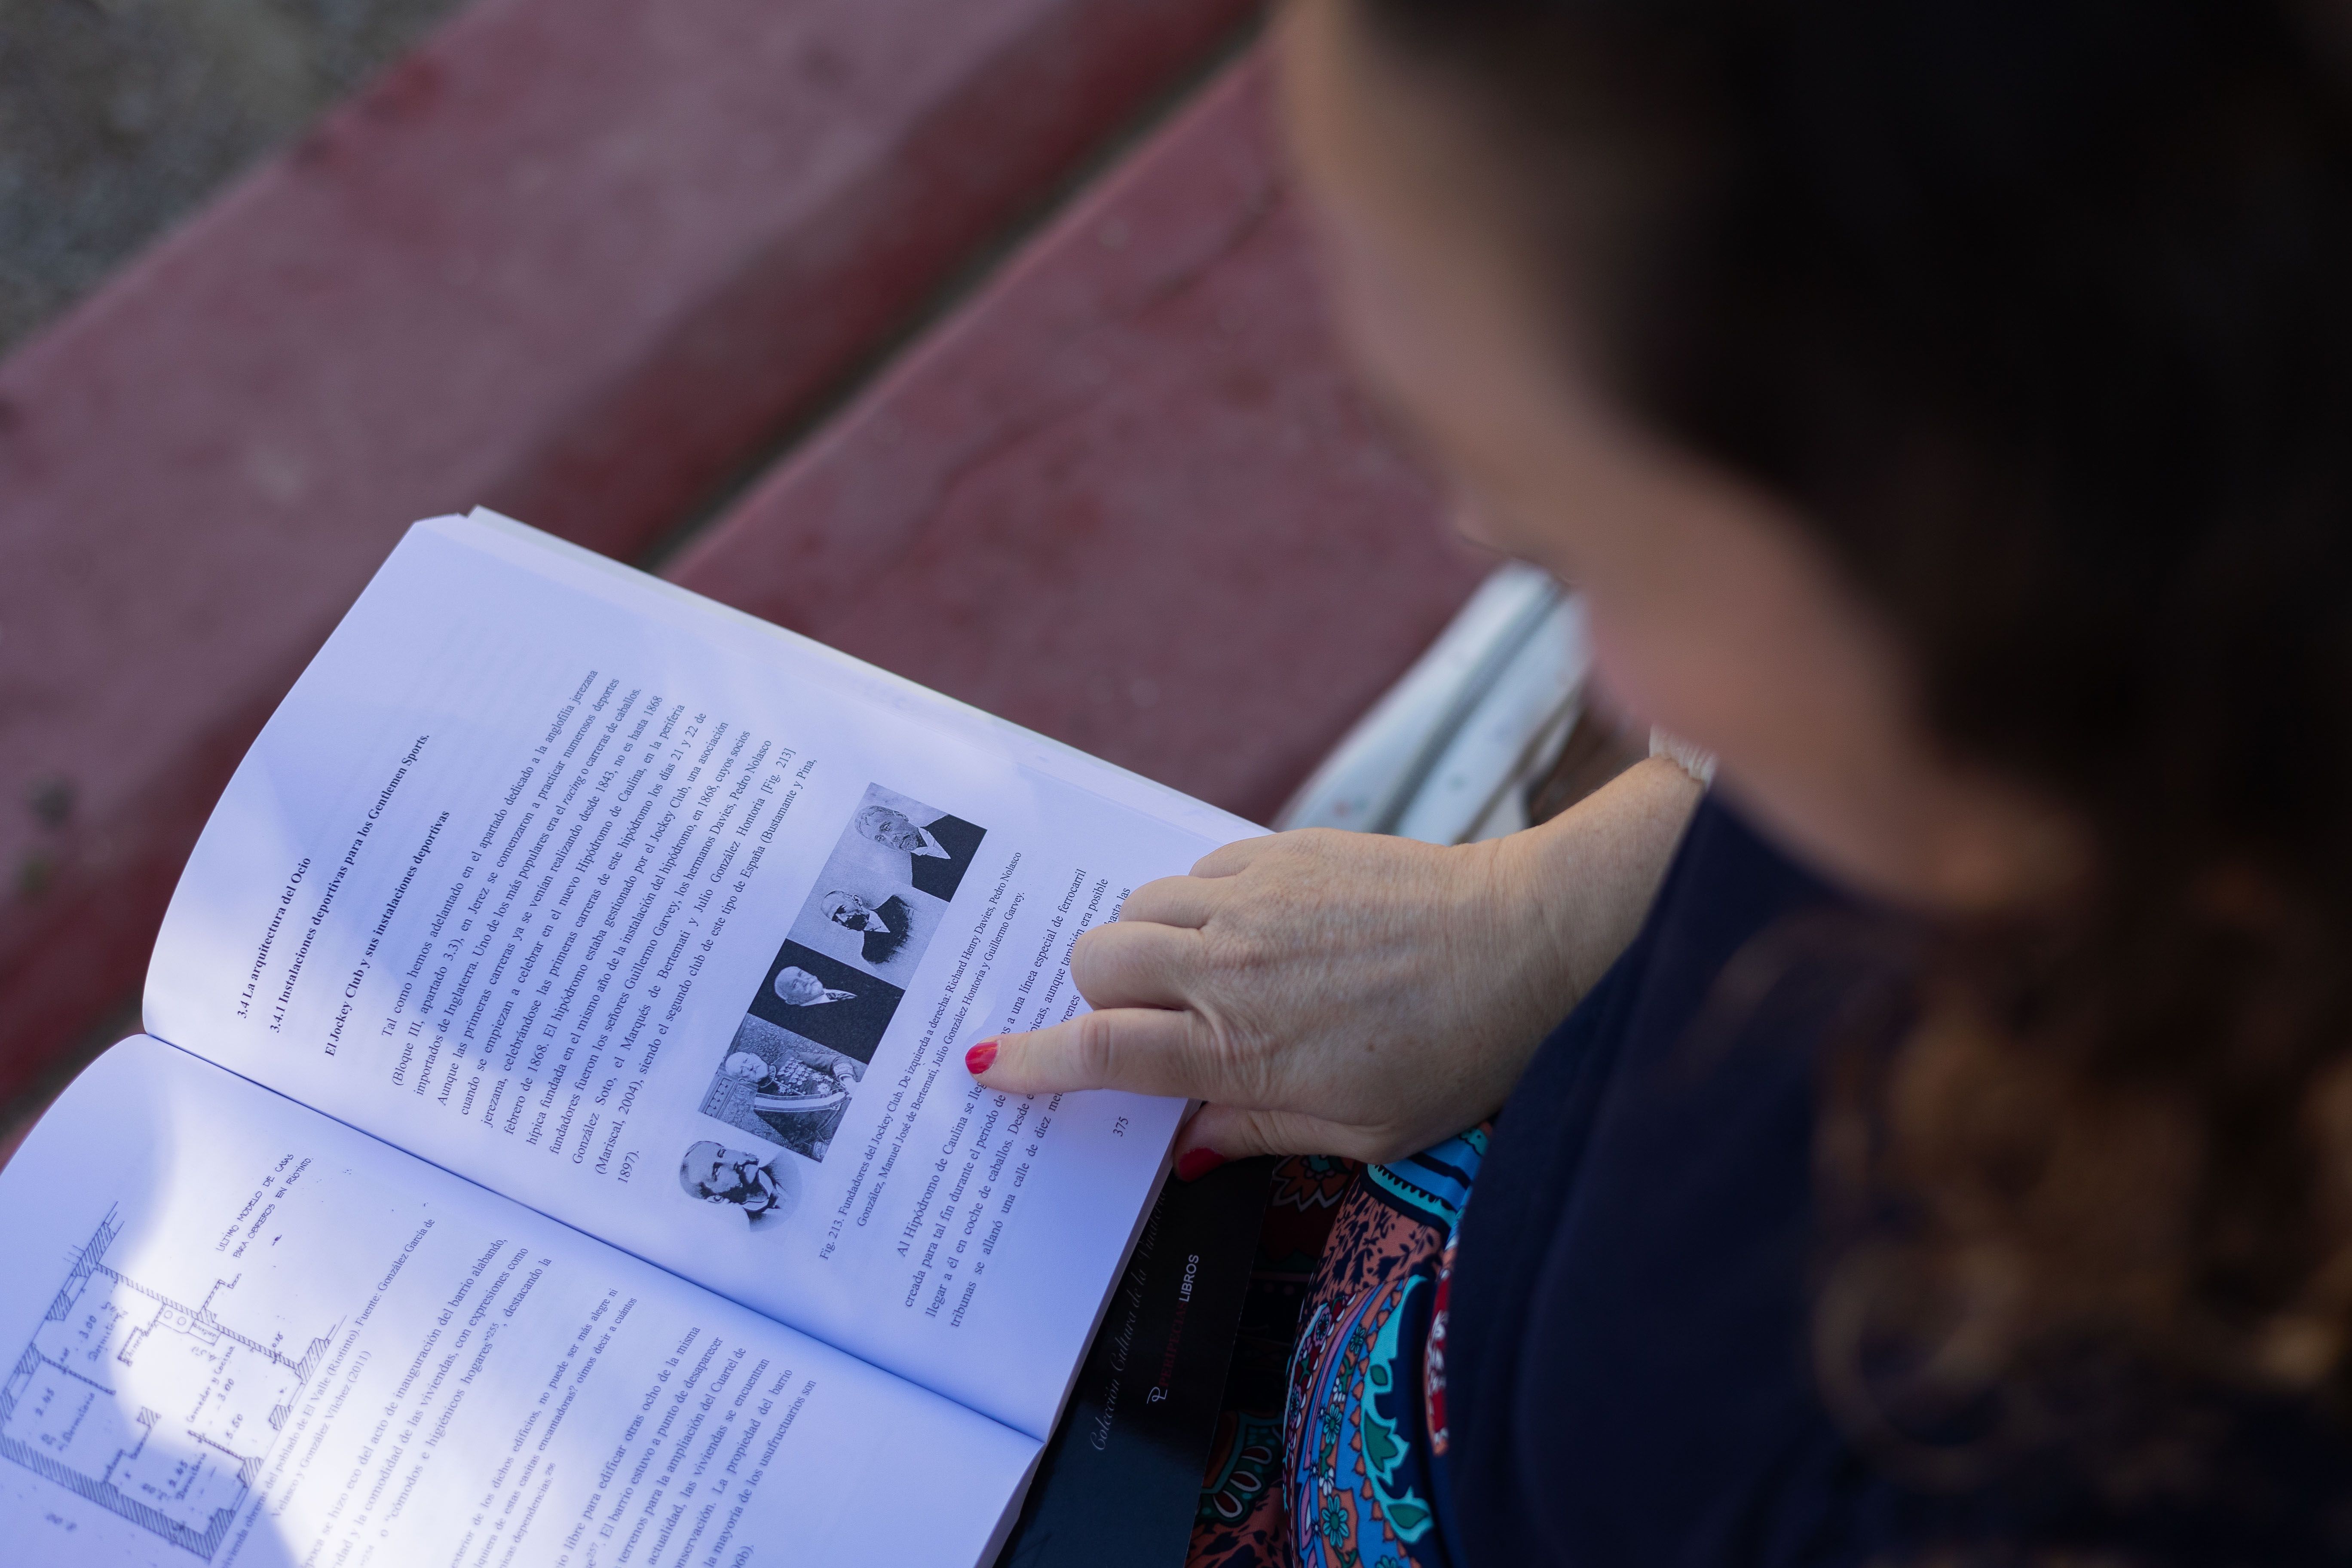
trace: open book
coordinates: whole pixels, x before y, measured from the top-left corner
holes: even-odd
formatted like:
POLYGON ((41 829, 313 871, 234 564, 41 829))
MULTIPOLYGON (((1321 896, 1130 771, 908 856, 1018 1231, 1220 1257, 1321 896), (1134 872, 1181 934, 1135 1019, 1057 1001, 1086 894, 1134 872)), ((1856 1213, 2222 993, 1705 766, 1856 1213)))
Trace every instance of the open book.
POLYGON ((1142 880, 1176 872, 1251 825, 801 639, 486 512, 413 528, 270 721, 215 810, 174 895, 149 969, 142 1035, 118 1045, 69 1088, 0 1178, 7 1264, 0 1272, 0 1552, 14 1562, 324 1568, 695 1568, 985 1562, 1002 1538, 1162 1173, 1182 1104, 1105 1092, 1028 1100, 982 1091, 961 1064, 978 1039, 1074 1016, 1068 952, 1142 880))

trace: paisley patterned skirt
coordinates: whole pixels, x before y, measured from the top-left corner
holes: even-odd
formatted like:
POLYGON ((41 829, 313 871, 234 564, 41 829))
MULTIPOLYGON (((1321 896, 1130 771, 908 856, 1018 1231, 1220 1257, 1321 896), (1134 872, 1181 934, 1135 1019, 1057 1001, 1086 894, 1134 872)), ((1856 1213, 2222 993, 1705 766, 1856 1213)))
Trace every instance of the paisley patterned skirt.
POLYGON ((1432 1462, 1445 1450, 1444 1340, 1452 1251, 1462 1207, 1487 1144, 1484 1127, 1403 1161, 1360 1167, 1327 1159, 1295 1158, 1279 1163, 1252 1305, 1197 1515, 1187 1568, 1447 1568, 1432 1462), (1280 1383, 1257 1375, 1270 1341, 1266 1323, 1287 1316, 1294 1327, 1280 1383), (1286 1248, 1297 1285, 1286 1315, 1278 1294, 1286 1248))

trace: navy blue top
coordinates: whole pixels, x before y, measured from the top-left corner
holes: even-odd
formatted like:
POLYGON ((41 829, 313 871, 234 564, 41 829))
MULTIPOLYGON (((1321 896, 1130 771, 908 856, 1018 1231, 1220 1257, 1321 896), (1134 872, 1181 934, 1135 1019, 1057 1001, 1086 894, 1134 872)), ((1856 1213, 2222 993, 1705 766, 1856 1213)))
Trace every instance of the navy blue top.
POLYGON ((1815 1393, 1808 1280, 1818 1256, 1811 1172, 1822 1005, 1740 984, 1775 942, 1756 939, 1811 911, 1864 912, 1769 845, 1712 796, 1697 812, 1643 932, 1539 1053, 1506 1108, 1464 1216, 1454 1279, 1446 1369, 1452 1446, 1442 1468, 1442 1514, 1454 1561, 1469 1568, 1848 1564, 1906 1556, 1947 1535, 2004 1535, 2028 1518, 2032 1536, 2153 1542, 2173 1562, 2338 1560, 2347 1466, 2345 1447, 2305 1424, 2263 1446, 2261 1468, 2292 1496, 2250 1539, 2244 1514, 2117 1521, 2074 1495, 1957 1500, 1906 1492, 1848 1444, 1815 1393))

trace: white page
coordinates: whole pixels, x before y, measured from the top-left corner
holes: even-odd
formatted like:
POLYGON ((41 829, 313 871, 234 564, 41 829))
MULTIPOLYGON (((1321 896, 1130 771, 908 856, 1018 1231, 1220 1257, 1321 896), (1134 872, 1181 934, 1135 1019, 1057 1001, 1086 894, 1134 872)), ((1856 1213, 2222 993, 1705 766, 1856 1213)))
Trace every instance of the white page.
POLYGON ((0 1536, 9 1563, 230 1568, 514 1568, 980 1562, 1036 1453, 1035 1442, 147 1037, 133 1037, 100 1058, 52 1109, 0 1179, 10 1227, 11 1266, 0 1279, 0 1339, 14 1364, 0 1392, 0 1536))
POLYGON ((1065 973, 1069 943, 1144 879, 1173 873, 1250 826, 795 637, 509 523, 478 519, 420 523, 396 551, 244 760, 181 880, 151 968, 145 1013, 151 1032, 1034 1436, 1045 1436, 1163 1163, 1181 1104, 1103 1093, 1033 1102, 980 1093, 961 1067, 970 1044, 1081 1006, 1065 973), (774 1203, 766 1219, 687 1194, 680 1162, 715 1144, 722 1184, 774 1203))

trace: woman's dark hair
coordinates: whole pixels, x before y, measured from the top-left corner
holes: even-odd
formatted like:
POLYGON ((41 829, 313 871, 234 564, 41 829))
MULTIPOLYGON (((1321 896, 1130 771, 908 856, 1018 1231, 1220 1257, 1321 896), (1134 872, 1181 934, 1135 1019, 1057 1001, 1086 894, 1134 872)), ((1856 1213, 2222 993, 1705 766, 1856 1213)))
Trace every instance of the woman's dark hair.
MULTIPOLYGON (((2017 1410, 2085 1409, 2084 1379, 2137 1390, 2220 1389, 2352 1408, 2352 6, 2280 0, 1355 0, 1393 57, 1452 79, 1516 148, 1538 255, 1569 226, 1542 222, 1544 174, 1561 152, 1615 146, 1656 173, 1604 309, 1625 394, 1672 434, 1790 499, 1907 646, 1931 726, 1951 751, 2059 803, 2094 837, 2095 884, 2065 911, 1937 934, 1915 1031, 1865 1085, 1863 1125, 1826 1119, 1837 1173, 1867 1181, 1900 1233, 1832 1258, 1823 1276, 1820 1352, 1832 1403, 1868 1427, 1882 1420, 1849 1364, 1891 1325, 1922 1337, 1949 1397, 2014 1395, 2017 1410)), ((2100 1437, 2143 1483, 2163 1484, 2155 1422, 2100 1437)))

